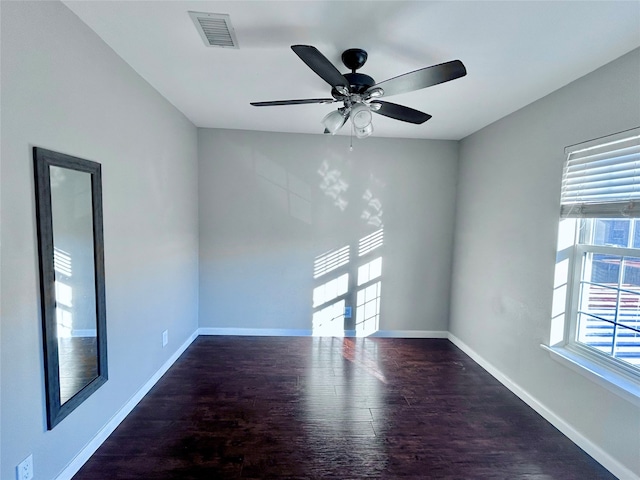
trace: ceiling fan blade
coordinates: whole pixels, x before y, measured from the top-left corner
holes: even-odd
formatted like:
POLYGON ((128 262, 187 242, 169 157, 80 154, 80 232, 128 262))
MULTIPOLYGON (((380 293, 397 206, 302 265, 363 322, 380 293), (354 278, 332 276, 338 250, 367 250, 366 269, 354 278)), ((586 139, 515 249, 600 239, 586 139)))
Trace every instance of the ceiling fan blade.
POLYGON ((385 97, 421 89, 456 79, 467 75, 466 69, 462 62, 458 60, 452 61, 428 67, 401 75, 381 82, 367 89, 367 92, 375 88, 383 88, 385 97))
POLYGON ((341 86, 349 88, 349 83, 346 79, 328 59, 318 50, 315 47, 306 45, 294 45, 290 47, 297 54, 301 60, 330 85, 333 87, 341 86))
POLYGON ((380 109, 371 111, 387 117, 406 122, 416 124, 421 124, 429 120, 432 116, 423 112, 404 106, 388 102, 380 101, 372 101, 371 104, 380 104, 380 109))
POLYGON ((333 103, 337 101, 332 98, 320 98, 318 99, 306 99, 284 100, 275 101, 255 102, 249 102, 253 106, 282 106, 287 105, 310 104, 324 104, 333 103))

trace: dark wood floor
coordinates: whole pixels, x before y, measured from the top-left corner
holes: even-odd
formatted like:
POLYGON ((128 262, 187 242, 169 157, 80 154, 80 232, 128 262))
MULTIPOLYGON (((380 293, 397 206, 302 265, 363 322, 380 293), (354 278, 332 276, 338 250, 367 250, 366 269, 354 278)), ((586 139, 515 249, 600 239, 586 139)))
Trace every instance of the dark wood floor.
POLYGON ((293 337, 199 337, 75 476, 75 480, 114 479, 282 479, 537 479, 582 480, 615 478, 447 340, 403 339, 356 339, 293 337))
POLYGON ((63 404, 77 393, 89 383, 98 375, 97 356, 97 339, 94 335, 93 337, 62 337, 58 339, 59 372, 61 404, 63 404))

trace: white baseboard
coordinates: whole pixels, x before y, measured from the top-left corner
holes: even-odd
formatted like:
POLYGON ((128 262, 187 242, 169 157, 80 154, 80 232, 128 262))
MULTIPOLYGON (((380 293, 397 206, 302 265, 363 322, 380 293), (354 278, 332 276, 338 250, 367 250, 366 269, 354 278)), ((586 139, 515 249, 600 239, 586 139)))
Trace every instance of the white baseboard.
POLYGON ((75 457, 56 478, 56 480, 70 480, 88 460, 109 436, 142 399, 198 336, 197 331, 192 334, 164 364, 160 368, 127 402, 107 423, 81 451, 75 457))
POLYGON ((453 334, 448 333, 448 339, 470 357, 485 370, 534 410, 609 471, 621 480, 640 480, 639 476, 623 465, 583 435, 513 381, 501 372, 453 334))
POLYGON ((96 337, 97 335, 97 330, 95 329, 76 329, 71 331, 71 337, 96 337))
POLYGON ((431 338, 448 339, 448 331, 437 331, 415 330, 380 330, 375 333, 369 336, 371 337, 384 338, 431 338))
POLYGON ((273 329, 265 328, 261 329, 253 328, 199 328, 197 332, 200 335, 242 336, 312 336, 312 330, 298 329, 273 329))
MULTIPOLYGON (((244 328, 201 328, 197 331, 199 335, 241 336, 313 336, 313 330, 293 329, 266 329, 244 328)), ((442 331, 406 330, 381 330, 369 336, 371 337, 384 338, 448 338, 448 331, 442 331)), ((356 336, 350 332, 345 332, 345 336, 356 336)))

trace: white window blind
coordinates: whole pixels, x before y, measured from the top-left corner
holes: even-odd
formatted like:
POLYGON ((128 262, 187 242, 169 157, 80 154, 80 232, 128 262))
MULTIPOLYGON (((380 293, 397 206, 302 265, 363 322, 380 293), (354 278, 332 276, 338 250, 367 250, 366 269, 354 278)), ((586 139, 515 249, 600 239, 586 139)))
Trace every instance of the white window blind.
POLYGON ((561 217, 607 217, 611 218, 630 217, 640 217, 640 127, 617 135, 567 148, 567 160, 563 173, 561 203, 561 217))

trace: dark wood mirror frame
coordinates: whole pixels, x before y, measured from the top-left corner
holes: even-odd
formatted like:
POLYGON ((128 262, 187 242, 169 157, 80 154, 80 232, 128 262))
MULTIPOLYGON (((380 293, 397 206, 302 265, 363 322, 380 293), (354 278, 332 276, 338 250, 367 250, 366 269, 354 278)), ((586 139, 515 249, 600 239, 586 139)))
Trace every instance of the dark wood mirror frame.
POLYGON ((37 231, 39 251, 39 266, 44 355, 45 381, 47 412, 47 426, 50 430, 82 403, 103 384, 107 381, 107 353, 103 229, 101 167, 98 163, 43 149, 34 146, 33 151, 35 180, 37 231), (54 241, 51 176, 52 166, 90 174, 93 246, 96 337, 97 374, 65 402, 61 402, 60 363, 57 324, 54 258, 54 241))

